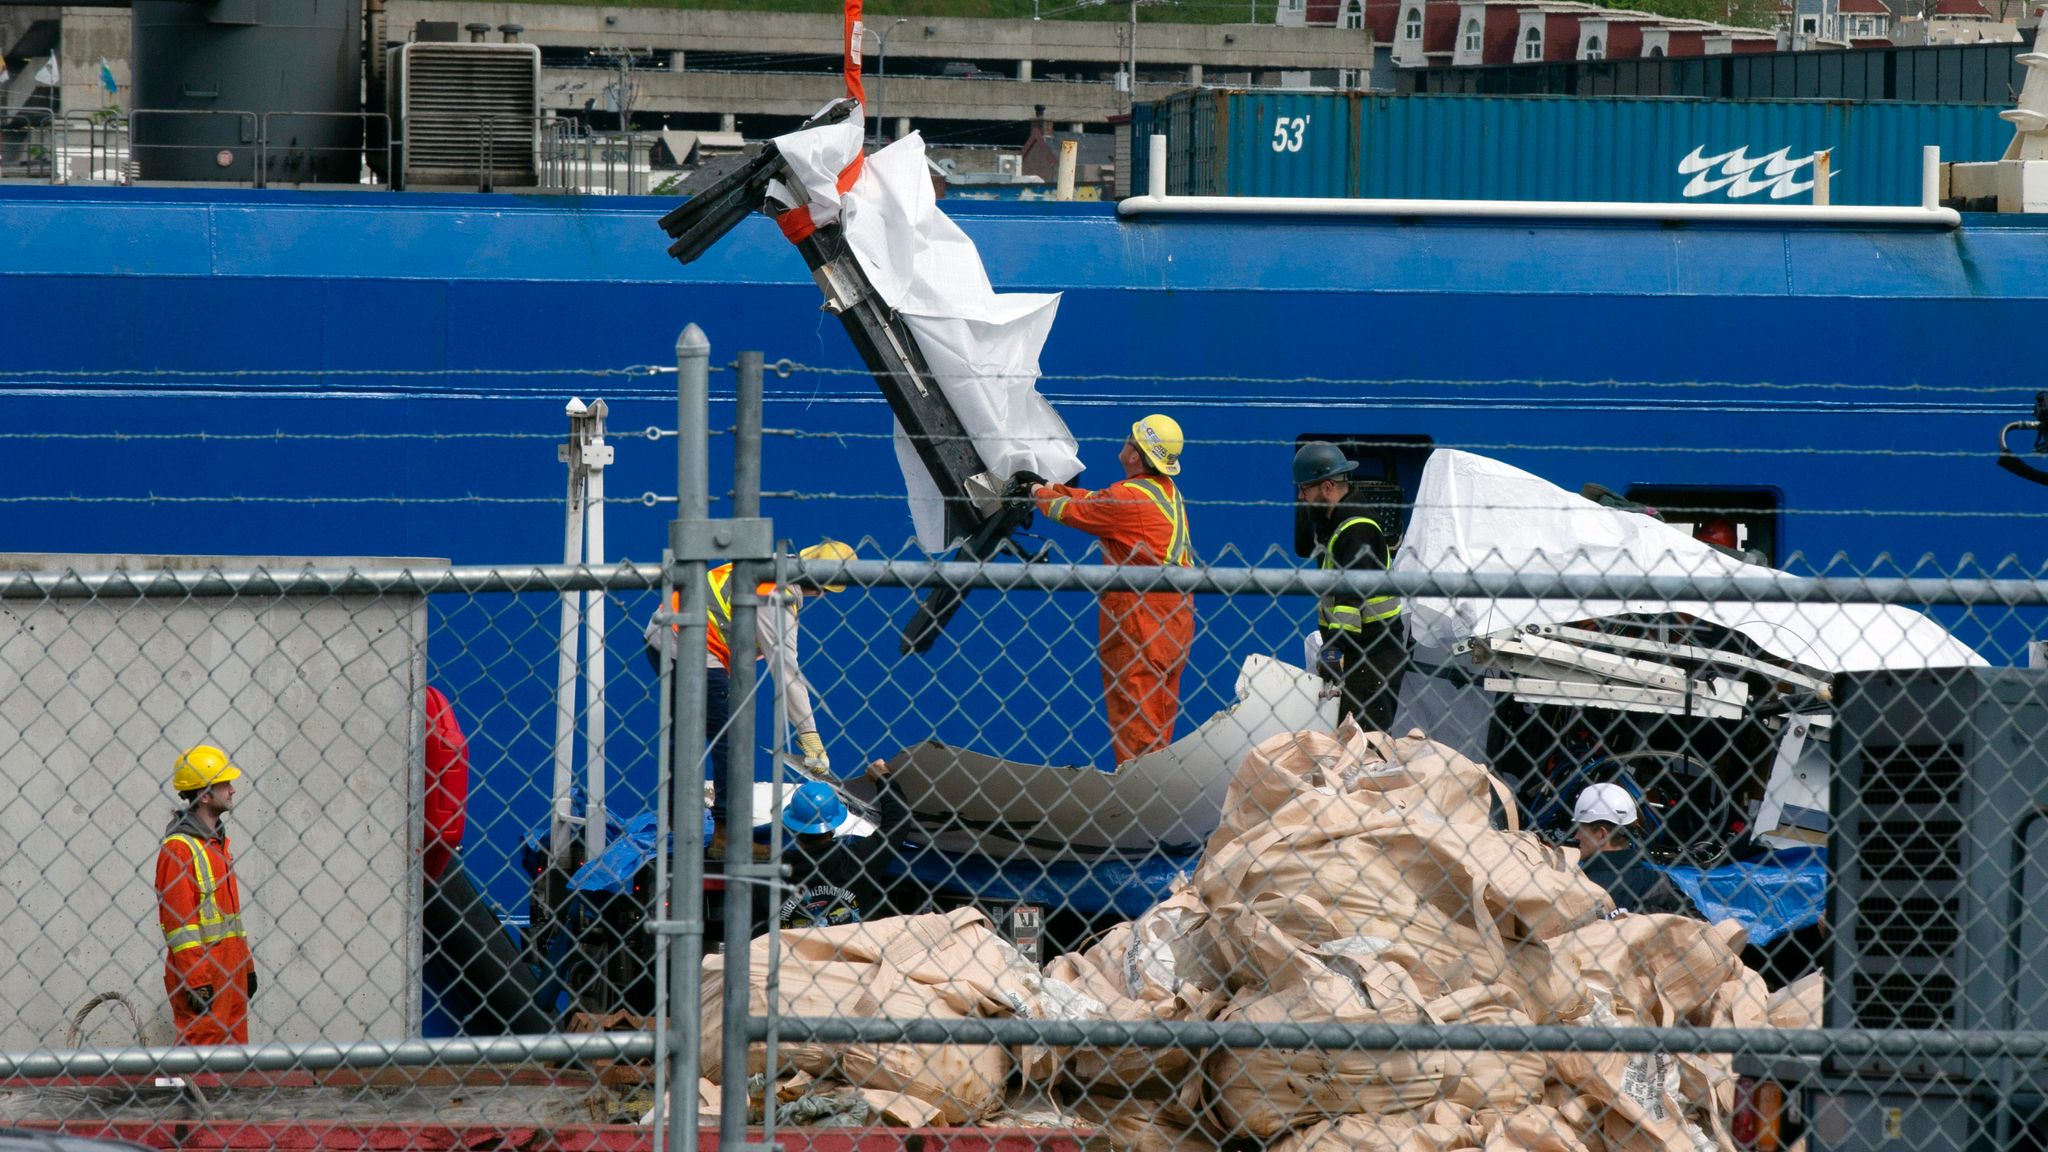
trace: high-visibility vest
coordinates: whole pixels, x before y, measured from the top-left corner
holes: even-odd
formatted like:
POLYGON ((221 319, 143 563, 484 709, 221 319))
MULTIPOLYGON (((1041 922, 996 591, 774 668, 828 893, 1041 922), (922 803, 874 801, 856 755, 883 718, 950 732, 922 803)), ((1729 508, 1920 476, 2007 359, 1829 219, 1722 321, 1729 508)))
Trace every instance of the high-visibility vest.
POLYGON ((211 945, 230 939, 246 936, 239 913, 223 914, 217 905, 218 878, 214 875, 207 849, 200 840, 188 834, 178 833, 166 837, 163 843, 180 842, 191 852, 195 880, 199 893, 196 920, 164 931, 169 952, 174 953, 211 945))
MULTIPOLYGON (((1319 605, 1319 624, 1324 630, 1360 632, 1364 623, 1390 620, 1401 615, 1402 606, 1396 596, 1384 595, 1368 598, 1362 607, 1336 604, 1331 597, 1325 596, 1319 605)), ((1364 516, 1355 516, 1341 522, 1331 533, 1324 547, 1320 566, 1324 570, 1335 570, 1334 545, 1343 532, 1356 525, 1368 525, 1377 531, 1383 531, 1375 520, 1364 516)), ((1391 567, 1391 554, 1383 557, 1384 567, 1391 567)))
MULTIPOLYGON (((709 592, 707 608, 707 651, 718 659, 722 666, 730 668, 730 651, 727 634, 732 624, 732 607, 728 589, 734 566, 729 563, 708 571, 707 577, 709 592)), ((765 597, 773 593, 776 587, 771 581, 757 585, 757 594, 765 597)), ((765 659, 766 653, 757 653, 757 659, 765 659)), ((679 592, 676 597, 676 607, 680 607, 679 592)))
POLYGON ((1194 562, 1191 545, 1191 535, 1185 506, 1177 487, 1170 491, 1156 480, 1144 477, 1126 479, 1123 483, 1138 490, 1150 500, 1166 519, 1170 527, 1170 535, 1166 556, 1160 560, 1163 566, 1192 566, 1194 562))

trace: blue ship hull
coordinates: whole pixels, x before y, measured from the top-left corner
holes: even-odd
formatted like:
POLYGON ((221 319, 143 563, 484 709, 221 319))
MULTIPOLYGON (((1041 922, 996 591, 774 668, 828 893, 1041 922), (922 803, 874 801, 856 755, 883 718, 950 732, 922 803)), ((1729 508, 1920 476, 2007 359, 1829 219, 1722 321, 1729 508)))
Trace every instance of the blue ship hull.
MULTIPOLYGON (((1951 570, 1966 556, 2040 558, 2048 501, 1992 466, 1998 425, 2025 416, 2041 375, 2035 331, 2048 285, 2048 223, 1972 216, 1961 230, 1345 219, 1120 221, 1107 206, 975 203, 955 208, 1000 289, 1065 292, 1040 385, 1082 440, 1085 483, 1106 480, 1130 419, 1155 408, 1176 414, 1191 436, 1185 479, 1199 554, 1210 562, 1279 562, 1293 551, 1287 463, 1298 435, 1412 435, 1497 456, 1575 489, 1580 483, 1775 486, 1783 495, 1781 556, 1951 570)), ((798 366, 770 387, 764 478, 780 536, 866 540, 865 554, 903 554, 910 531, 881 399, 797 256, 767 219, 752 218, 693 267, 670 262, 655 222, 670 201, 133 189, 0 191, 0 309, 13 333, 0 372, 8 548, 25 551, 433 556, 461 563, 525 564, 560 559, 563 405, 570 394, 608 399, 619 456, 607 479, 614 497, 673 488, 673 444, 625 434, 674 421, 673 376, 576 374, 586 369, 672 364, 677 331, 694 321, 712 338, 715 363, 751 347, 798 366)), ((1009 608, 978 593, 930 658, 896 656, 904 594, 843 595, 806 615, 808 656, 843 768, 929 737, 1047 763, 1107 763, 1089 601, 1074 595, 1009 608)), ((499 598, 478 606, 441 605, 428 667, 482 739, 470 835, 472 870, 506 906, 524 899, 524 877, 500 864, 544 813, 552 727, 552 606, 499 598)), ((1181 730, 1227 702, 1244 655, 1296 655, 1309 604, 1204 601, 1181 730)), ((614 620, 615 806, 630 813, 652 789, 654 712, 638 653, 640 620, 614 620)), ((612 558, 658 559, 671 509, 631 504, 608 513, 612 558)), ((1952 618, 1997 663, 2013 657, 2014 618, 1952 618)), ((713 426, 729 423, 730 376, 716 376, 713 426)), ((714 440, 713 477, 729 475, 723 440, 714 440)))

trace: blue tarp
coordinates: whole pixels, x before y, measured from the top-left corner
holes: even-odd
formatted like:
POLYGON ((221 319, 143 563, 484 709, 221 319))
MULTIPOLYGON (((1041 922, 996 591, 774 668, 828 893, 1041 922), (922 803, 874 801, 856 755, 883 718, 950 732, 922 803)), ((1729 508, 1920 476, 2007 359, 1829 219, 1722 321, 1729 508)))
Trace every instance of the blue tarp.
MULTIPOLYGON (((667 851, 671 836, 660 827, 656 812, 646 812, 634 818, 608 838, 606 850, 595 860, 587 861, 569 880, 569 892, 576 893, 618 894, 629 891, 634 876, 661 851, 667 851)), ((705 817, 704 834, 707 843, 712 834, 712 818, 707 810, 705 817)))
POLYGON ((1795 930, 1819 923, 1823 919, 1828 876, 1825 848, 1782 849, 1752 860, 1730 863, 1710 869, 1676 866, 1661 868, 1710 921, 1733 919, 1745 927, 1750 944, 1761 946, 1795 930))
MULTIPOLYGON (((1031 860, 1000 862, 981 856, 949 854, 928 850, 911 860, 912 875, 932 889, 994 902, 1029 902, 1092 916, 1108 911, 1134 919, 1167 896, 1176 878, 1193 872, 1201 853, 1155 853, 1138 859, 1106 858, 1090 862, 1047 863, 1031 860)), ((1726 864, 1711 869, 1677 866, 1661 868, 1710 921, 1733 919, 1745 928, 1750 943, 1761 946, 1795 930, 1819 923, 1824 915, 1828 868, 1824 848, 1782 849, 1751 860, 1726 864)), ((653 812, 647 812, 614 829, 605 852, 579 869, 569 882, 570 892, 612 894, 629 891, 633 876, 669 843, 653 812)), ((710 816, 706 814, 706 837, 710 836, 710 816)))
POLYGON ((980 856, 955 856, 928 850, 910 862, 913 876, 931 888, 997 902, 1027 902, 1093 916, 1110 910, 1128 919, 1135 919, 1168 895, 1177 877, 1192 872, 1199 860, 1199 851, 1176 854, 1156 853, 1137 859, 1106 858, 1090 862, 1048 863, 1030 860, 999 862, 980 856))

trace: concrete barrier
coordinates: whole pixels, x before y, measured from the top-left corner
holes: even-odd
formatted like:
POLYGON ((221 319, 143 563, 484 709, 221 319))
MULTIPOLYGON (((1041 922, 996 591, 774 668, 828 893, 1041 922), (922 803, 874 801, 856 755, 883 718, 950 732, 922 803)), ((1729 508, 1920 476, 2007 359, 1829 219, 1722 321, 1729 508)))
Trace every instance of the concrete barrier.
MULTIPOLYGON (((422 596, 0 598, 0 932, 12 959, 0 976, 0 1049, 61 1046, 72 1014, 95 993, 120 992, 136 1005, 148 1043, 173 1040, 152 882, 155 854, 176 802, 168 777, 178 753, 198 742, 219 744, 246 775, 228 826, 261 988, 252 1005, 252 1042, 382 1039, 418 1034, 420 1006, 419 879, 426 604, 422 596)), ((0 573, 369 565, 436 565, 446 561, 44 555, 0 555, 0 573)), ((131 1043, 125 1016, 96 1017, 87 1042, 131 1043)))

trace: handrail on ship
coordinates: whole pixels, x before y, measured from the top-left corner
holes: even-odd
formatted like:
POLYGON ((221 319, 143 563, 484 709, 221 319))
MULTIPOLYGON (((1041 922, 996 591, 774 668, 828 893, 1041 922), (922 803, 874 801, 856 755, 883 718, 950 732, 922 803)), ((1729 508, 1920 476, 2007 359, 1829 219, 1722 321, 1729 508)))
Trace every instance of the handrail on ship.
POLYGON ((1168 195, 1166 188, 1166 136, 1156 133, 1149 138, 1147 193, 1122 199, 1116 208, 1120 217, 1175 215, 1265 215, 1331 217, 1415 216, 1441 218, 1548 219, 1721 222, 1726 223, 1807 223, 1858 226, 1960 227, 1961 214, 1940 204, 1940 151, 1937 145, 1922 148, 1922 204, 1915 206, 1760 205, 1705 203, 1200 196, 1168 195))

